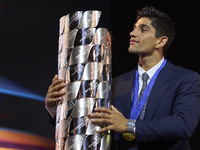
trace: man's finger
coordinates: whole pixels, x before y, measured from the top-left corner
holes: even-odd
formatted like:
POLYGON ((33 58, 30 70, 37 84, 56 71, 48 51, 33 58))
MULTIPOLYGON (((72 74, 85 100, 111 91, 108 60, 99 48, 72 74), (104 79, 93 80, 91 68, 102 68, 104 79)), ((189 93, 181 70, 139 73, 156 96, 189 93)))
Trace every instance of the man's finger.
POLYGON ((98 113, 93 113, 89 116, 92 118, 101 118, 110 119, 110 115, 102 112, 98 113))
POLYGON ((63 80, 64 79, 56 79, 58 80, 54 80, 50 86, 51 87, 53 87, 59 84, 64 83, 63 80))
POLYGON ((63 83, 50 87, 49 88, 48 93, 52 93, 56 91, 60 91, 62 89, 66 86, 65 83, 63 83))
POLYGON ((111 120, 110 119, 100 118, 92 118, 91 121, 93 124, 103 123, 107 124, 111 124, 111 120))
POLYGON ((105 107, 98 107, 94 109, 96 113, 97 112, 104 112, 110 114, 114 113, 112 112, 113 111, 105 107))
POLYGON ((64 91, 60 91, 58 92, 48 93, 48 98, 51 98, 49 99, 54 98, 61 97, 66 93, 64 91))
POLYGON ((58 75, 56 74, 52 80, 52 82, 53 82, 58 79, 58 75))
POLYGON ((107 131, 112 129, 112 127, 111 126, 107 126, 95 132, 100 133, 102 133, 107 132, 107 131))

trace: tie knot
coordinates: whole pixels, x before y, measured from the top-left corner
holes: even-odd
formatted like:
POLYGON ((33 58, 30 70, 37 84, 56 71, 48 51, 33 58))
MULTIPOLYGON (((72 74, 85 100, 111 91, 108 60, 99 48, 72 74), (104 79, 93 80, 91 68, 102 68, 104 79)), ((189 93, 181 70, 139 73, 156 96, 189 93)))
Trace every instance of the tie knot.
POLYGON ((148 80, 149 77, 147 73, 145 71, 142 75, 143 82, 148 80))

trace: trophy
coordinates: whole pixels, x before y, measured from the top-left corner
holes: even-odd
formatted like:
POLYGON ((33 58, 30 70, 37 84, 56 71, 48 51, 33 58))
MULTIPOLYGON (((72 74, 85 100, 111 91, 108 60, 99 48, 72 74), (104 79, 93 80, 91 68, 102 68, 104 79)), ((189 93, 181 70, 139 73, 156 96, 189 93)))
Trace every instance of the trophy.
POLYGON ((99 107, 110 107, 110 97, 112 72, 111 63, 111 35, 106 28, 96 28, 100 19, 101 13, 102 12, 93 10, 91 11, 78 11, 67 15, 60 18, 59 40, 58 53, 58 78, 64 80, 66 87, 63 89, 66 93, 57 105, 56 120, 56 131, 55 136, 56 146, 56 150, 110 150, 111 138, 110 133, 99 134, 95 132, 101 128, 92 124, 90 118, 90 114, 94 112, 94 108, 99 107))

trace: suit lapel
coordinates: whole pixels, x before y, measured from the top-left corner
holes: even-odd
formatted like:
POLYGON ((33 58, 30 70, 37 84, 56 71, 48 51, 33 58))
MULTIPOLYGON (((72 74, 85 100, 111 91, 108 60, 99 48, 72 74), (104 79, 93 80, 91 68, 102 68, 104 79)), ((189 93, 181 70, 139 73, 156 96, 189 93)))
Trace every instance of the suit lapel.
MULTIPOLYGON (((156 80, 156 81, 153 86, 149 96, 145 114, 145 120, 150 120, 153 116, 161 100, 163 95, 172 81, 176 75, 177 74, 176 67, 168 61, 167 60, 166 66, 161 71, 156 80)), ((133 82, 135 75, 135 69, 127 74, 126 74, 121 77, 123 81, 122 83, 120 80, 120 86, 119 91, 115 91, 117 94, 118 95, 116 100, 115 101, 115 105, 116 105, 118 110, 127 118, 130 118, 131 99, 131 95, 133 82)))
POLYGON ((177 73, 176 68, 168 61, 167 60, 166 66, 161 71, 156 80, 156 81, 153 86, 149 96, 146 110, 145 115, 145 119, 150 120, 153 116, 161 100, 163 95, 174 78, 177 73))

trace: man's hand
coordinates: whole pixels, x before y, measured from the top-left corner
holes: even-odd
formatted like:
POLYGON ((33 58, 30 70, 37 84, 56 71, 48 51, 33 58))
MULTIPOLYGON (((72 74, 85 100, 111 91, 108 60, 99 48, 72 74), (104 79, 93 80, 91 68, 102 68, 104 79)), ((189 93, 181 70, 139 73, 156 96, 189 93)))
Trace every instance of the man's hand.
POLYGON ((108 131, 108 130, 112 130, 120 133, 124 133, 128 132, 128 129, 126 123, 127 123, 129 119, 126 119, 112 104, 110 108, 110 109, 103 107, 95 108, 95 111, 98 113, 93 113, 89 116, 91 116, 91 120, 94 125, 98 125, 102 123, 108 124, 110 126, 107 126, 97 131, 97 133, 100 133, 108 131))
POLYGON ((58 79, 58 75, 55 75, 52 81, 52 84, 50 85, 48 90, 47 93, 45 100, 45 106, 50 108, 51 107, 57 106, 55 105, 61 100, 63 95, 65 94, 64 91, 61 90, 65 87, 65 84, 62 79, 58 79))

